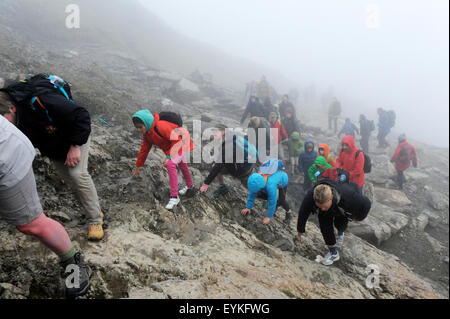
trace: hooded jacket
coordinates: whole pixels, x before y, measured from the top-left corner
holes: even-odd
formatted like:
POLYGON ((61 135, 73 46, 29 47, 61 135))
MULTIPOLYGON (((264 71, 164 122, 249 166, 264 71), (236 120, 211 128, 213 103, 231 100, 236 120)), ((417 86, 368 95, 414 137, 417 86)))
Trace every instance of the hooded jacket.
POLYGON ((268 206, 267 217, 272 218, 276 210, 278 198, 278 189, 285 188, 288 183, 288 175, 284 172, 280 170, 275 173, 271 175, 267 178, 267 184, 265 178, 261 174, 257 173, 252 174, 249 178, 247 183, 248 185, 249 193, 246 207, 249 209, 252 209, 256 197, 259 191, 266 192, 268 199, 268 206))
POLYGON ((356 153, 358 149, 355 145, 354 136, 345 136, 342 140, 343 145, 345 142, 349 147, 348 151, 344 152, 342 148, 337 159, 336 167, 346 170, 350 175, 350 181, 356 183, 361 188, 364 184, 364 154, 361 152, 355 160, 356 153))
POLYGON ((137 158, 136 167, 143 167, 147 158, 150 148, 154 145, 158 146, 169 158, 173 147, 177 147, 178 155, 194 149, 193 143, 190 137, 189 133, 186 129, 168 121, 159 120, 159 114, 155 113, 151 114, 148 110, 143 110, 134 114, 133 117, 137 117, 143 121, 147 130, 143 137, 143 141, 137 158), (178 138, 171 140, 172 131, 178 138))
POLYGON ((283 100, 280 104, 279 109, 280 107, 280 114, 283 119, 286 115, 286 111, 289 109, 293 110, 292 111, 292 117, 295 118, 296 118, 296 111, 292 103, 289 101, 285 102, 283 100))
POLYGON ((290 136, 288 141, 288 145, 289 157, 294 157, 298 158, 300 155, 302 151, 303 142, 301 141, 301 137, 299 132, 293 132, 290 136))
POLYGON ((280 125, 279 121, 278 120, 274 122, 276 123, 271 124, 270 128, 275 128, 276 130, 272 136, 272 140, 276 143, 278 144, 283 140, 289 137, 288 136, 288 135, 285 128, 283 124, 280 125))
POLYGON ((313 197, 315 186, 306 195, 301 205, 299 212, 297 226, 297 231, 300 233, 305 233, 305 229, 306 223, 311 213, 340 215, 344 214, 349 218, 361 221, 367 217, 371 207, 371 203, 369 199, 363 195, 361 195, 352 183, 337 184, 332 181, 325 181, 318 184, 327 184, 331 186, 333 194, 333 203, 330 209, 325 212, 321 211, 315 204, 314 197, 313 197))
POLYGON ((304 150, 300 155, 298 161, 298 168, 300 172, 302 172, 307 173, 309 168, 313 165, 318 153, 314 150, 314 142, 311 140, 307 140, 304 144, 304 150), (307 151, 307 144, 312 144, 313 146, 313 150, 310 152, 307 151))
POLYGON ((387 134, 390 133, 391 130, 390 125, 390 120, 388 112, 384 111, 383 110, 380 116, 379 114, 379 119, 378 123, 379 133, 387 134))
POLYGON ((326 162, 326 158, 322 156, 318 156, 315 161, 313 165, 308 169, 308 174, 310 179, 314 184, 317 183, 317 177, 321 174, 326 170, 332 168, 332 166, 326 162))
POLYGON ((339 138, 342 134, 349 135, 355 137, 355 132, 359 134, 359 131, 357 127, 350 121, 346 121, 344 125, 338 135, 339 138))
POLYGON ((417 162, 418 162, 415 147, 405 141, 400 143, 399 144, 394 154, 391 159, 391 162, 395 163, 395 167, 397 171, 403 171, 410 167, 412 160, 413 166, 417 166, 417 162))
POLYGON ((241 122, 242 124, 250 113, 250 117, 252 117, 256 116, 266 118, 268 115, 263 106, 257 97, 255 97, 255 102, 252 102, 251 99, 250 99, 244 112, 241 119, 240 124, 241 122))
POLYGON ((288 135, 289 137, 294 132, 300 132, 299 122, 293 115, 289 118, 285 117, 282 117, 281 123, 283 124, 285 128, 288 135))
MULTIPOLYGON (((335 160, 331 154, 330 153, 330 149, 328 144, 320 144, 319 146, 319 150, 320 148, 324 149, 324 158, 325 158, 327 163, 334 167, 336 164, 335 160)), ((320 156, 320 155, 321 154, 317 155, 320 156)))

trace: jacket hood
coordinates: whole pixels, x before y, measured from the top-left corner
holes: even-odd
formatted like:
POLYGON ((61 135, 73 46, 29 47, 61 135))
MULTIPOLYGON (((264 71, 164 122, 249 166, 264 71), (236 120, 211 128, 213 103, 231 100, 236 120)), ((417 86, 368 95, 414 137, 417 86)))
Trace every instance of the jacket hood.
POLYGON ((329 145, 327 144, 320 144, 319 147, 319 149, 322 148, 324 149, 324 158, 327 159, 328 159, 329 154, 330 152, 329 145))
POLYGON ((324 167, 327 163, 325 157, 321 156, 318 156, 315 161, 315 165, 316 164, 320 165, 324 167))
POLYGON ((248 188, 251 193, 256 193, 260 190, 264 188, 266 186, 266 182, 264 177, 256 172, 249 177, 247 184, 248 188))
POLYGON ((307 140, 306 142, 305 140, 304 147, 305 152, 307 152, 307 144, 312 144, 313 146, 313 150, 314 152, 314 147, 315 145, 313 141, 311 140, 307 140))
POLYGON ((290 138, 293 140, 299 141, 301 138, 299 132, 296 131, 292 133, 290 138))
POLYGON ((137 112, 132 116, 138 118, 143 122, 145 126, 147 131, 149 131, 151 128, 155 119, 151 112, 148 110, 141 110, 137 112))
POLYGON ((342 144, 347 143, 345 144, 349 145, 350 151, 352 152, 356 150, 355 141, 353 136, 347 135, 342 140, 342 144))

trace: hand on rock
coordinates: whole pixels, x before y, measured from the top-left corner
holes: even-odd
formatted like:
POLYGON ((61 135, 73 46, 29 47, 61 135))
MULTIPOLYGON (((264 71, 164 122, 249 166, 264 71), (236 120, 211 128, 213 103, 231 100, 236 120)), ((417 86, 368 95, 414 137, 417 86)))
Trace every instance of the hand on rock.
POLYGON ((206 192, 208 190, 209 186, 210 185, 204 184, 200 187, 200 192, 206 192))
POLYGON ((263 224, 266 225, 270 223, 271 219, 272 218, 266 217, 263 219, 263 224))
POLYGON ((244 215, 245 215, 251 212, 251 210, 247 208, 244 209, 240 212, 244 215))
POLYGON ((133 173, 132 177, 134 178, 138 177, 138 176, 140 173, 140 168, 138 167, 136 167, 133 173))

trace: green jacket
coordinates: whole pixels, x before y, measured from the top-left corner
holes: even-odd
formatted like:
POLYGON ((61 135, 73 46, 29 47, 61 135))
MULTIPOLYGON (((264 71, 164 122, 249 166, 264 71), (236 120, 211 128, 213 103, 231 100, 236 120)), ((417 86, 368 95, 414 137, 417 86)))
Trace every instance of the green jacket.
POLYGON ((289 157, 294 157, 298 158, 303 150, 303 146, 304 142, 301 139, 300 133, 296 131, 291 134, 291 135, 288 140, 288 147, 289 157))
POLYGON ((331 165, 327 163, 326 159, 322 156, 318 156, 315 161, 315 162, 308 170, 308 174, 310 179, 313 183, 317 183, 317 176, 322 173, 326 170, 333 167, 331 165))

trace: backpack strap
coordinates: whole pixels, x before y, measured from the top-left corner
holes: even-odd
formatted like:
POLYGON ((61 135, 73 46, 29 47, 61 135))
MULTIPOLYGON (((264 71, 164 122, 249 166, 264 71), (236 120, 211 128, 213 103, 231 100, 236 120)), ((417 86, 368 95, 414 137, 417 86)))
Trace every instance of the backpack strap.
POLYGON ((355 155, 355 161, 357 159, 360 153, 361 153, 363 152, 359 149, 358 149, 355 155))
POLYGON ((49 115, 48 110, 43 104, 39 98, 39 97, 36 96, 31 99, 30 104, 32 109, 35 110, 34 103, 35 102, 37 101, 38 103, 45 112, 50 122, 52 122, 52 118, 49 115))

